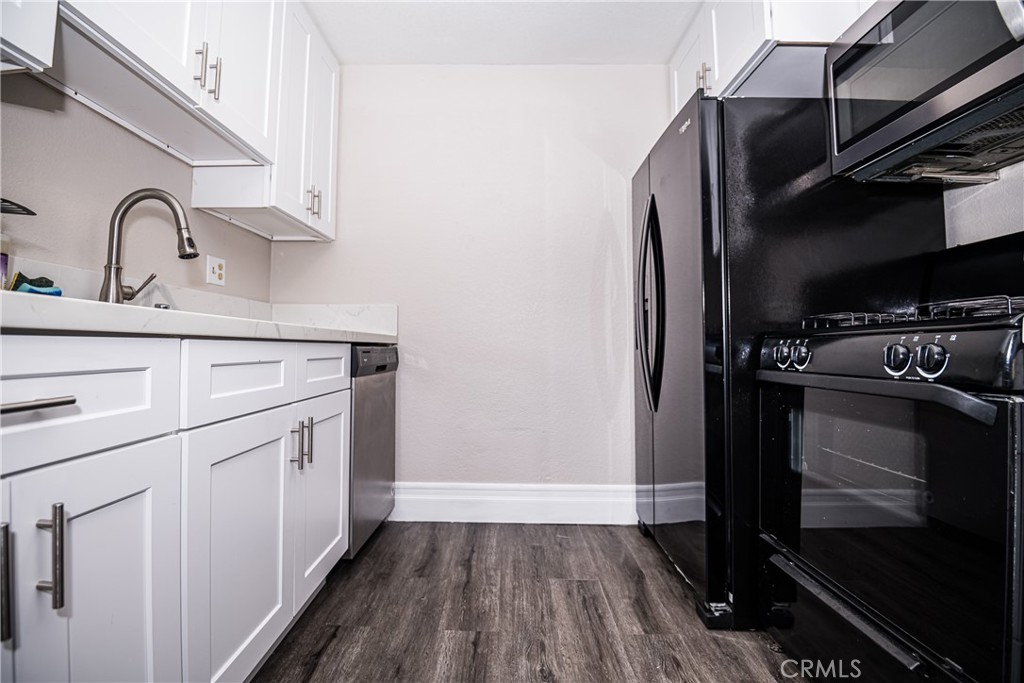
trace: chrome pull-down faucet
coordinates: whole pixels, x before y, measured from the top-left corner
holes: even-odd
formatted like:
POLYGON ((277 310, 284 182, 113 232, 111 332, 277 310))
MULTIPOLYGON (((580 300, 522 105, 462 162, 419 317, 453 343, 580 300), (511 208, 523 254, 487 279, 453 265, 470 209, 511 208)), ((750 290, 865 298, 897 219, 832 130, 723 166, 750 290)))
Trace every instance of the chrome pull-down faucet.
POLYGON ((136 190, 125 197, 117 206, 111 218, 110 225, 107 262, 104 268, 104 277, 99 298, 100 302, 121 303, 132 300, 149 284, 155 279, 156 274, 151 274, 139 288, 123 285, 121 255, 124 220, 128 212, 138 203, 150 199, 159 200, 166 204, 172 212, 177 231, 177 244, 179 259, 192 259, 198 257, 199 253, 191 234, 183 207, 174 196, 163 190, 152 188, 136 190))

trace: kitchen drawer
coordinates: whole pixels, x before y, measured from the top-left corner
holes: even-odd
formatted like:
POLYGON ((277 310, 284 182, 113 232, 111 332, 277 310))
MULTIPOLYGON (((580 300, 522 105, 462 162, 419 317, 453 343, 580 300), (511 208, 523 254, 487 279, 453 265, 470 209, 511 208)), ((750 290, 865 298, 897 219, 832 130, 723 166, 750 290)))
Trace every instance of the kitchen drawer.
POLYGON ((187 429, 286 404, 295 400, 296 388, 296 344, 280 342, 200 340, 183 340, 182 345, 181 427, 187 429))
POLYGON ((0 399, 5 404, 68 396, 75 397, 75 404, 5 414, 0 419, 0 447, 2 451, 2 473, 6 475, 18 471, 175 431, 178 427, 179 363, 179 341, 175 339, 68 337, 3 335, 0 340, 0 399))
POLYGON ((351 348, 350 344, 324 343, 298 343, 296 358, 297 366, 296 399, 300 400, 350 388, 351 382, 351 348))

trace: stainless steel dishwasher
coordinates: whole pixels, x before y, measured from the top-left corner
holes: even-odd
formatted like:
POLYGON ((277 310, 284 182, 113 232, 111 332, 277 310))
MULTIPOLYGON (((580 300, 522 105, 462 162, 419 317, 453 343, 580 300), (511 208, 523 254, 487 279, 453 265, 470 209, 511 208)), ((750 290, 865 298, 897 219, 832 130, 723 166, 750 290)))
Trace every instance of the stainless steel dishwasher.
POLYGON ((396 418, 396 371, 399 363, 397 346, 365 346, 353 345, 352 350, 352 413, 350 483, 349 549, 345 556, 352 559, 377 528, 392 512, 394 504, 396 418))

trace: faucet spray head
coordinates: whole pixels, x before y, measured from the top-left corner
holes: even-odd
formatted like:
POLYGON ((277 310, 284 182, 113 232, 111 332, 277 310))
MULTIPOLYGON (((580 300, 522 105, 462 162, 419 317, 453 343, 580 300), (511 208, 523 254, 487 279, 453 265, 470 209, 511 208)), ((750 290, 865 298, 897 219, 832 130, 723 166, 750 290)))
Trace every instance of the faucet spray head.
POLYGON ((186 223, 177 229, 178 254, 179 258, 184 260, 197 258, 200 255, 190 231, 190 229, 186 223))

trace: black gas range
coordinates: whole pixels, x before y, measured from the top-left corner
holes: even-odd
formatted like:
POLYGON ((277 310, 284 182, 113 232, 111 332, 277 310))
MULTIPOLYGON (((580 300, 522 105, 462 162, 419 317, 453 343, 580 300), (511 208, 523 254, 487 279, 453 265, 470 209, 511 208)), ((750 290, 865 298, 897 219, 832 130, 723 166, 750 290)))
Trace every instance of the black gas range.
POLYGON ((1024 297, 993 296, 928 304, 909 312, 828 314, 808 317, 797 332, 767 336, 760 353, 760 513, 762 618, 774 635, 796 656, 856 663, 868 680, 1021 681, 1022 673, 1024 522, 1022 511, 1024 440, 1024 297))

